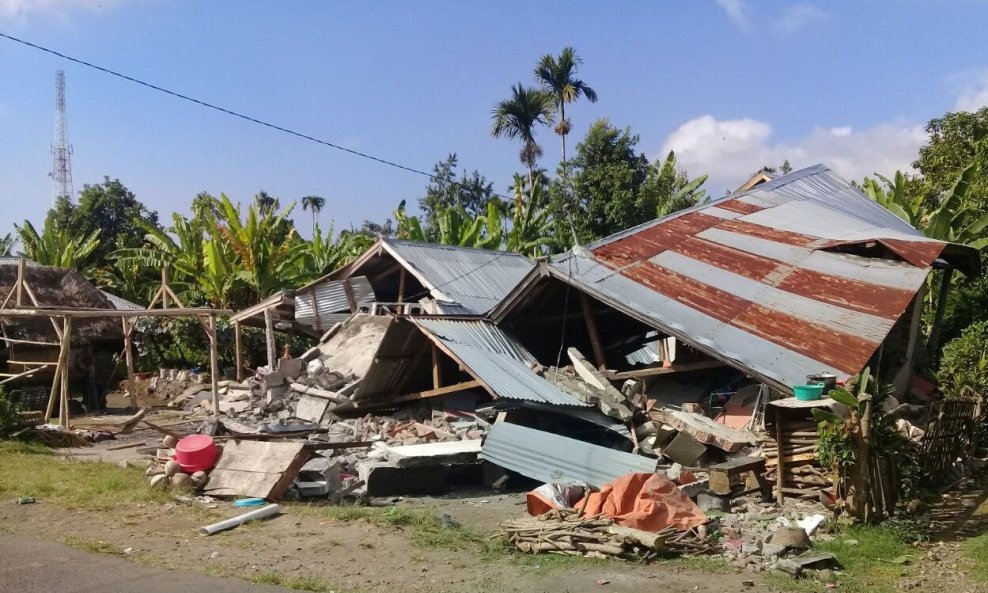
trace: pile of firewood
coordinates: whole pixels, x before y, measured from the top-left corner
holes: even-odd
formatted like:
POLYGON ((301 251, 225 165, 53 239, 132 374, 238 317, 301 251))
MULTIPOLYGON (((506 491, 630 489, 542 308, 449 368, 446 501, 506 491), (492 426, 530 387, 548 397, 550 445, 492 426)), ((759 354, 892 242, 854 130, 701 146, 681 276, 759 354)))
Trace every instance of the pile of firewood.
POLYGON ((698 530, 680 531, 670 527, 655 533, 621 526, 605 516, 583 517, 572 511, 556 510, 541 516, 510 520, 500 523, 501 533, 523 553, 549 553, 595 557, 613 556, 641 560, 647 560, 663 554, 692 554, 713 552, 715 548, 708 537, 699 535, 698 530))

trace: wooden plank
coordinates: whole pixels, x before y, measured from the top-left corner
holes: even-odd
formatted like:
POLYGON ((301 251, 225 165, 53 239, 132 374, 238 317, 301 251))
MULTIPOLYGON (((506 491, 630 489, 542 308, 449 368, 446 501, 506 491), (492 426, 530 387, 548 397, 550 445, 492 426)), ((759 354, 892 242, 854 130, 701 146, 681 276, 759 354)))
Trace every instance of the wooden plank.
POLYGON ((784 442, 784 434, 782 428, 782 413, 776 410, 776 444, 779 452, 776 457, 777 471, 776 469, 777 481, 777 501, 780 505, 784 503, 784 494, 785 490, 784 485, 784 465, 786 461, 783 454, 784 442))
POLYGON ((581 291, 580 293, 583 316, 591 344, 595 362, 598 369, 602 369, 606 368, 604 353, 594 315, 593 316, 592 305, 587 294, 581 291))
MULTIPOLYGON (((444 387, 424 391, 420 392, 407 394, 387 399, 387 403, 394 403, 422 399, 444 395, 469 389, 478 388, 483 386, 481 382, 477 380, 471 380, 444 387)), ((364 406, 370 405, 374 402, 363 402, 364 406)), ((355 402, 355 407, 359 407, 355 402)))
POLYGON ((223 452, 214 468, 265 473, 277 473, 285 470, 305 446, 305 442, 269 442, 242 440, 231 440, 225 446, 223 452))
POLYGON ((236 379, 238 382, 243 380, 243 363, 240 325, 238 321, 233 324, 235 337, 235 355, 236 375, 236 379))
POLYGON ((0 381, 0 385, 17 380, 17 379, 27 377, 40 371, 47 367, 38 367, 27 370, 21 373, 17 374, 0 373, 0 377, 7 377, 0 381))
POLYGON ((288 489, 299 471, 311 455, 304 442, 282 442, 242 440, 231 440, 226 442, 222 455, 211 473, 206 492, 213 495, 258 497, 270 500, 279 500, 288 489))
POLYGON ((208 325, 208 334, 210 349, 210 369, 211 391, 213 414, 214 416, 219 414, 219 396, 218 391, 219 371, 216 323, 216 315, 210 315, 208 325))
MULTIPOLYGON (((84 308, 70 309, 60 308, 34 307, 21 309, 0 309, 0 318, 22 318, 69 317, 74 319, 89 318, 141 318, 207 316, 212 314, 221 315, 228 315, 232 312, 227 309, 195 308, 173 308, 166 310, 127 310, 84 308)), ((63 331, 60 326, 58 332, 63 331)))
POLYGON ((406 282, 406 278, 407 272, 403 266, 400 271, 399 285, 397 301, 399 303, 403 303, 406 282))
POLYGON ((69 373, 69 360, 71 345, 71 336, 72 318, 66 317, 63 322, 62 335, 64 359, 59 361, 59 365, 62 369, 61 377, 61 394, 60 425, 68 429, 70 424, 69 407, 70 392, 69 373))
POLYGON ((25 276, 26 260, 24 257, 19 257, 17 265, 16 293, 15 306, 19 308, 23 305, 24 281, 25 276))
POLYGON ((432 368, 433 388, 438 389, 442 387, 441 359, 438 347, 433 343, 431 347, 432 363, 432 368))
POLYGON ((673 373, 684 372, 716 368, 727 366, 725 363, 717 360, 706 360, 687 363, 682 363, 667 367, 657 367, 635 370, 618 372, 610 371, 603 371, 606 376, 612 380, 618 380, 648 377, 673 373))
POLYGON ((215 496, 230 496, 267 498, 274 489, 281 477, 281 473, 260 473, 226 469, 214 469, 210 474, 210 478, 205 490, 207 494, 215 496))
POLYGON ((127 376, 127 394, 131 407, 137 408, 137 391, 135 383, 134 361, 133 356, 132 339, 131 335, 133 326, 126 318, 121 318, 122 329, 124 334, 124 348, 127 376))

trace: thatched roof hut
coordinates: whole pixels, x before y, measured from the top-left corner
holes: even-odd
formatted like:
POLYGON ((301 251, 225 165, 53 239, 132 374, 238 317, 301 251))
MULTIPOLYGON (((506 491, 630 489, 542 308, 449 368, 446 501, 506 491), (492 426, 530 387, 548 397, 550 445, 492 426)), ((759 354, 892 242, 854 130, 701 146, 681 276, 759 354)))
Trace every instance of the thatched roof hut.
MULTIPOLYGON (((91 283, 75 270, 42 266, 29 261, 25 270, 25 278, 41 307, 117 309, 109 299, 91 283)), ((16 339, 57 344, 58 338, 48 317, 33 318, 0 318, 0 324, 4 337, 16 339)), ((118 318, 78 319, 72 324, 72 344, 92 344, 122 340, 122 330, 118 318)), ((17 258, 0 258, 0 304, 15 289, 17 277, 17 258)))

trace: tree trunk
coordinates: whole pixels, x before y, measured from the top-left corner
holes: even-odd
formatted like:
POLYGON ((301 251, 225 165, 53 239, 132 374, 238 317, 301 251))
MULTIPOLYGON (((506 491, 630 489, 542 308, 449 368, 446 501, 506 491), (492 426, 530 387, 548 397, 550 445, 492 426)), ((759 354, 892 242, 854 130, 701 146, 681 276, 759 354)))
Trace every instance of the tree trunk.
POLYGON ((935 314, 927 347, 929 356, 934 356, 939 346, 946 304, 952 280, 954 273, 953 269, 944 269, 942 275, 940 288, 938 292, 935 314))

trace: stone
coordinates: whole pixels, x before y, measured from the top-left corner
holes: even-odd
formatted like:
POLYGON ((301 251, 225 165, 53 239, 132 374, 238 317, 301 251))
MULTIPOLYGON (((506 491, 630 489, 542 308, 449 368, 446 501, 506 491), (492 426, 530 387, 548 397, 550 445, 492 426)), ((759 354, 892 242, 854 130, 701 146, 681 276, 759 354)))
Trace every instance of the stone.
POLYGON ((722 497, 704 492, 702 492, 697 495, 696 502, 698 507, 705 512, 713 511, 722 512, 726 512, 730 511, 730 500, 726 497, 722 497))
POLYGON ((771 535, 770 543, 778 544, 790 549, 806 549, 810 547, 811 543, 809 537, 804 529, 799 527, 791 527, 781 526, 771 535))
POLYGON ((190 475, 190 477, 193 483, 197 486, 202 487, 206 483, 208 478, 208 474, 204 471, 198 471, 190 475))
POLYGON ((768 557, 776 556, 777 557, 782 555, 786 551, 786 547, 782 545, 769 542, 764 542, 762 545, 762 555, 768 557))
POLYGON ((169 482, 169 477, 163 474, 159 474, 152 477, 149 482, 151 488, 165 488, 169 482))
POLYGON ((173 460, 170 460, 165 463, 164 468, 164 475, 170 478, 181 471, 181 466, 178 462, 173 460))
POLYGON ((790 559, 781 559, 774 564, 772 568, 786 573, 792 576, 797 577, 801 576, 803 569, 790 559))
POLYGON ((191 476, 188 474, 179 472, 175 474, 171 477, 171 482, 172 486, 179 487, 186 487, 192 484, 191 476))
POLYGON ((279 371, 273 371, 264 376, 264 384, 269 388, 276 387, 284 385, 286 381, 285 374, 279 371))
POLYGON ((178 441, 176 437, 172 435, 165 435, 162 440, 162 444, 165 448, 169 448, 169 449, 173 448, 177 445, 178 441))

